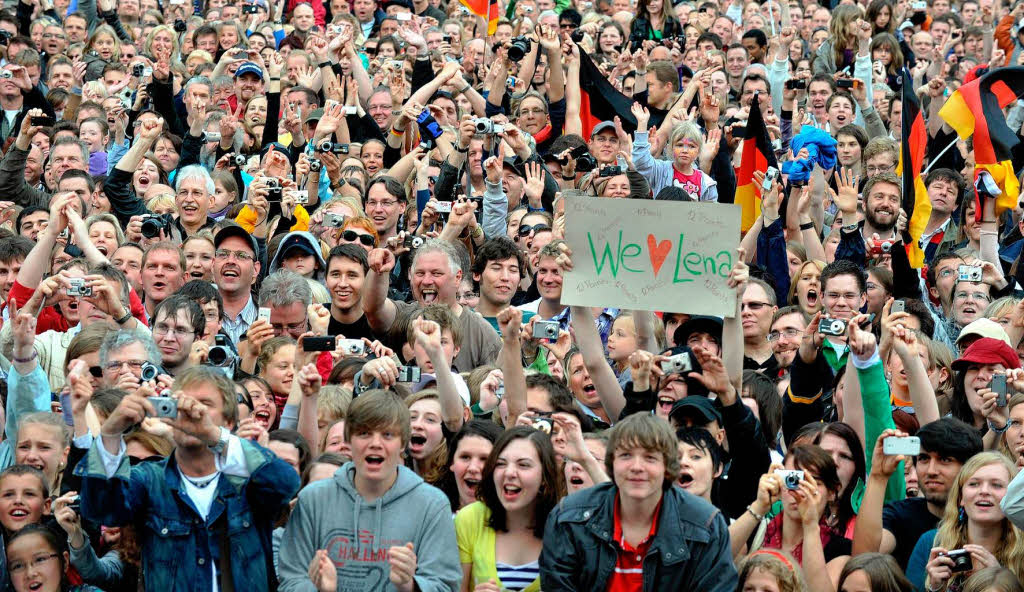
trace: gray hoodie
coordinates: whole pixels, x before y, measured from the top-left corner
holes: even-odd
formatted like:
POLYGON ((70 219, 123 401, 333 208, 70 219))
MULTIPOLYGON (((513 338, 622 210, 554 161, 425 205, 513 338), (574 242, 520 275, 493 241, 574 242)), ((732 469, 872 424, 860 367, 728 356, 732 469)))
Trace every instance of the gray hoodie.
POLYGON ((396 482, 383 496, 368 505, 358 493, 353 482, 356 467, 350 462, 338 469, 333 478, 313 483, 302 490, 288 521, 280 551, 280 592, 317 592, 308 575, 310 563, 317 549, 325 549, 337 568, 339 590, 350 592, 395 590, 389 579, 390 570, 387 555, 389 547, 413 543, 417 561, 415 580, 419 590, 430 592, 459 590, 462 576, 458 547, 449 502, 441 491, 426 483, 410 469, 400 465, 396 482))

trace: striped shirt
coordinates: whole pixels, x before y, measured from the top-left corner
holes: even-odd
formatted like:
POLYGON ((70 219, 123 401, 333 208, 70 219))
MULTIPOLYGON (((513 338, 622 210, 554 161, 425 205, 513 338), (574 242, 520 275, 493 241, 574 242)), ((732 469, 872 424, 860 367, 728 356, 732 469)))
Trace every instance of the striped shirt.
POLYGON ((502 585, 504 590, 515 592, 524 589, 535 581, 539 575, 539 564, 537 560, 531 562, 523 565, 512 565, 501 562, 496 562, 496 571, 498 578, 502 585))

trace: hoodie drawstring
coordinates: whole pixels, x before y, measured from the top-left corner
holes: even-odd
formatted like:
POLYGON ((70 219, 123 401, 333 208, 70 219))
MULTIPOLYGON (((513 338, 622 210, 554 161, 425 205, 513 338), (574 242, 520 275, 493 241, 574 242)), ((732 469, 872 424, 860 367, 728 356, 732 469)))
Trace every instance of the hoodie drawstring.
POLYGON ((361 538, 359 532, 359 526, 360 508, 361 502, 358 496, 355 497, 353 505, 354 509, 353 524, 354 524, 353 535, 355 537, 356 547, 356 551, 355 556, 358 561, 361 551, 361 538))
POLYGON ((380 538, 382 535, 382 498, 378 498, 376 501, 376 521, 375 530, 373 534, 374 546, 373 550, 374 556, 380 551, 380 538))

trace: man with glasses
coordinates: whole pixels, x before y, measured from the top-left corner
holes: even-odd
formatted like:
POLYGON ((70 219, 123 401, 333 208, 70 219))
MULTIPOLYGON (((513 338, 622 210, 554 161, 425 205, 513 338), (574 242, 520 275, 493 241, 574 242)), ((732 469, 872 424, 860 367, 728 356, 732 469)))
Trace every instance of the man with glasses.
POLYGON ((260 250, 255 238, 241 227, 235 224, 229 224, 220 230, 214 238, 215 252, 213 270, 214 281, 223 299, 224 307, 223 331, 231 338, 236 345, 257 317, 258 309, 252 296, 252 288, 261 270, 260 250))
MULTIPOLYGON (((983 312, 991 300, 992 287, 988 282, 957 281, 954 285, 952 297, 952 316, 947 321, 947 334, 955 339, 960 333, 963 327, 976 320, 983 317, 983 312)), ((953 348, 954 352, 958 350, 953 348)))
POLYGON ((741 319, 744 343, 744 369, 763 370, 768 376, 778 369, 771 345, 767 338, 773 316, 777 308, 776 294, 773 288, 763 280, 751 278, 741 299, 741 319))
POLYGON ((367 191, 365 203, 366 215, 372 220, 378 235, 379 245, 391 238, 397 236, 399 228, 399 221, 407 203, 405 191, 401 184, 394 177, 380 176, 372 181, 367 191))
POLYGON ((768 339, 779 370, 779 374, 788 374, 801 342, 807 323, 802 311, 798 306, 787 306, 777 310, 773 318, 770 331, 768 335, 768 339))
POLYGON ((155 311, 152 332, 153 338, 161 354, 164 368, 170 376, 176 376, 185 369, 196 364, 191 357, 193 345, 203 337, 206 325, 205 315, 197 301, 183 294, 175 294, 160 303, 155 311))
POLYGON ((103 373, 103 386, 114 387, 133 392, 141 386, 142 368, 147 362, 159 366, 163 363, 161 355, 151 336, 143 331, 137 330, 112 331, 107 334, 99 350, 99 360, 103 373))
POLYGON ((297 340, 301 335, 309 330, 308 309, 313 300, 312 292, 305 278, 293 272, 281 269, 268 276, 262 283, 258 300, 260 308, 270 308, 270 323, 276 336, 286 335, 297 340))
POLYGON ((358 245, 344 244, 333 248, 328 255, 327 264, 326 286, 331 296, 330 317, 328 328, 328 335, 344 335, 347 339, 375 338, 362 307, 362 297, 366 276, 369 269, 366 251, 358 245))
POLYGON ((894 172, 898 161, 898 147, 896 142, 890 138, 882 137, 878 137, 870 140, 863 150, 863 155, 865 163, 865 171, 868 178, 884 173, 890 173, 894 172))

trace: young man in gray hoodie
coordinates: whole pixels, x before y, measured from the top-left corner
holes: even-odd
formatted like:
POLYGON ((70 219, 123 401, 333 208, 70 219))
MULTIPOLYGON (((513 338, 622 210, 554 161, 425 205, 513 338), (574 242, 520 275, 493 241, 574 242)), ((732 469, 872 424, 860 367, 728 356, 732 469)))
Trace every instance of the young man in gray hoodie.
POLYGON ((402 454, 410 439, 410 421, 408 408, 393 392, 373 389, 355 398, 349 410, 345 427, 345 437, 352 449, 352 461, 341 467, 331 479, 315 482, 301 491, 288 522, 280 550, 280 592, 324 592, 338 590, 355 592, 384 590, 406 592, 456 591, 460 587, 462 572, 450 506, 444 494, 402 465, 402 454))

